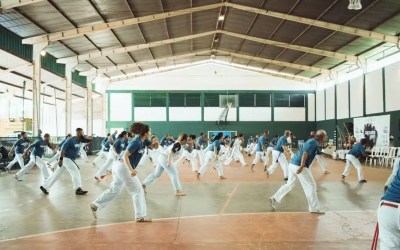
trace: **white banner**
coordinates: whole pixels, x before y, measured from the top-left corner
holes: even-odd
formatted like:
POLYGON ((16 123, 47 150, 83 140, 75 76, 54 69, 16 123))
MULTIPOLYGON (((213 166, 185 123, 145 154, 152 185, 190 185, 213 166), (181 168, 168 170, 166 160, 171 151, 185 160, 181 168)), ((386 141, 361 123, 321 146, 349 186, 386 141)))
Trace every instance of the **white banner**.
POLYGON ((370 142, 371 145, 381 147, 389 147, 390 125, 390 115, 383 115, 381 116, 376 116, 366 117, 354 118, 354 135, 358 142, 363 138, 366 138, 368 144, 370 142))

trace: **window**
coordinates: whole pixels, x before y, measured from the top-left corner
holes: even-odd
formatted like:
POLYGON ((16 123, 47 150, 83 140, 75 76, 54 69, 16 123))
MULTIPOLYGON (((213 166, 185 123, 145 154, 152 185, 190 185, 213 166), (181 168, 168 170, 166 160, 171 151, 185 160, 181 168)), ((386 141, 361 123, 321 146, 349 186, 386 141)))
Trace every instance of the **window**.
POLYGON ((151 107, 166 107, 166 94, 164 93, 151 93, 151 107))
POLYGON ((188 107, 200 107, 200 93, 188 93, 190 94, 185 94, 186 100, 185 106, 188 107))
POLYGON ((305 95, 303 94, 290 94, 290 107, 305 107, 305 95))
POLYGON ((169 96, 169 106, 172 107, 184 107, 185 105, 185 94, 183 93, 170 93, 169 96))
POLYGON ((256 101, 256 107, 271 107, 271 95, 268 93, 257 93, 256 95, 255 93, 256 101))
POLYGON ((208 94, 204 94, 204 107, 219 107, 219 94, 217 93, 206 93, 208 94))
POLYGON ((277 107, 289 107, 289 96, 291 95, 287 94, 275 94, 274 97, 274 106, 277 107))
POLYGON ((254 100, 255 94, 251 93, 241 93, 243 94, 239 94, 239 106, 242 107, 253 107, 255 106, 255 102, 254 100))
POLYGON ((135 93, 134 96, 134 106, 137 107, 150 107, 151 105, 151 95, 148 93, 135 93))
POLYGON ((166 97, 165 93, 135 93, 134 96, 134 103, 135 107, 166 107, 166 97))

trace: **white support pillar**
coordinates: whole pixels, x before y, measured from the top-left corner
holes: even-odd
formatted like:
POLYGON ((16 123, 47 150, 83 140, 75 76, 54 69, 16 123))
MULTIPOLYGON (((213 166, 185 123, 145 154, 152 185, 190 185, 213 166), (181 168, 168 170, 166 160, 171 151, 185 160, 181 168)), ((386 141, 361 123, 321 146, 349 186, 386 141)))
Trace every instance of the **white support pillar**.
POLYGON ((90 136, 94 135, 93 134, 93 102, 92 93, 93 93, 92 86, 93 82, 94 84, 95 77, 91 76, 88 76, 87 79, 87 103, 87 114, 86 118, 87 130, 86 134, 90 136))
POLYGON ((32 128, 33 136, 37 136, 38 134, 38 130, 40 129, 41 125, 41 116, 40 112, 41 108, 40 106, 41 88, 41 51, 48 45, 47 41, 46 43, 42 43, 34 44, 33 47, 33 66, 32 89, 32 95, 33 93, 32 104, 33 110, 32 115, 33 113, 32 120, 32 128))
POLYGON ((65 123, 66 134, 71 133, 72 133, 71 125, 72 109, 72 69, 77 65, 75 64, 66 64, 65 67, 66 84, 65 95, 66 93, 65 100, 65 123))

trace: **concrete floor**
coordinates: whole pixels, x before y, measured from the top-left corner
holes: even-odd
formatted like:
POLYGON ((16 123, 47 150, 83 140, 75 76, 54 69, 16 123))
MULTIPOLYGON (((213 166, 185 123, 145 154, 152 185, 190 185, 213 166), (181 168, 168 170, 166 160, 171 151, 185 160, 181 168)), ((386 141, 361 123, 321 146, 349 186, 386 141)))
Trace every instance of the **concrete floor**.
MULTIPOLYGON (((85 196, 76 196, 68 173, 64 174, 51 190, 50 195, 44 196, 40 190, 40 174, 37 168, 23 177, 23 181, 17 182, 10 174, 2 173, 0 180, 0 249, 160 249, 260 249, 369 249, 376 223, 375 211, 382 193, 384 183, 391 172, 389 168, 364 167, 364 174, 369 183, 359 185, 354 167, 346 182, 341 182, 340 178, 345 162, 327 159, 331 174, 325 175, 315 161, 312 171, 318 186, 318 194, 321 204, 328 212, 324 215, 308 214, 308 206, 300 184, 286 197, 277 211, 272 212, 267 199, 283 184, 282 170, 278 169, 274 175, 267 179, 260 163, 253 174, 248 167, 242 167, 235 163, 225 167, 226 180, 219 180, 216 173, 211 167, 199 182, 186 162, 179 169, 181 178, 187 197, 175 197, 167 173, 155 183, 147 188, 147 204, 149 216, 156 220, 148 224, 136 224, 133 220, 132 203, 126 191, 107 207, 99 212, 97 222, 93 218, 88 204, 109 186, 110 181, 95 183, 93 176, 97 168, 92 165, 79 161, 84 187, 89 193, 85 196)), ((138 168, 141 181, 153 170, 151 164, 138 168)), ((246 156, 245 160, 251 164, 251 160, 246 156)))

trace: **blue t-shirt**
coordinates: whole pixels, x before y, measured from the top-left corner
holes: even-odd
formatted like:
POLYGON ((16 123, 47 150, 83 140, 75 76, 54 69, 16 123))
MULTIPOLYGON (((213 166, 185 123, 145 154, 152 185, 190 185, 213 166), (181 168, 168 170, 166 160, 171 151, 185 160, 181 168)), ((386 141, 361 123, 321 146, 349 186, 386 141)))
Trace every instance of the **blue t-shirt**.
POLYGON ((79 139, 75 136, 72 137, 67 139, 62 146, 61 150, 64 151, 64 157, 66 157, 72 160, 74 160, 78 157, 81 145, 82 142, 87 143, 85 142, 90 142, 90 141, 84 138, 81 140, 77 140, 79 139))
POLYGON ((108 141, 108 137, 107 137, 103 139, 101 143, 101 145, 103 145, 108 141))
POLYGON ((274 137, 276 138, 274 138, 270 141, 270 145, 276 146, 278 139, 279 138, 274 137))
POLYGON ((202 144, 203 146, 203 141, 202 137, 198 137, 197 139, 196 148, 197 150, 201 150, 202 144))
POLYGON ((111 143, 109 142, 111 141, 107 141, 103 146, 103 151, 108 152, 109 152, 111 143))
POLYGON ((287 138, 286 136, 281 136, 277 142, 276 147, 275 145, 274 150, 281 151, 279 152, 284 152, 283 145, 284 147, 287 143, 288 145, 287 138))
POLYGON ((217 149, 217 153, 219 153, 221 147, 219 146, 221 145, 220 140, 216 140, 210 145, 209 150, 210 151, 214 151, 214 147, 218 148, 217 149))
POLYGON ((361 155, 365 155, 365 149, 363 145, 359 143, 357 143, 357 145, 356 143, 348 153, 349 154, 354 155, 352 156, 359 157, 361 155))
POLYGON ((308 153, 308 156, 305 163, 305 167, 309 167, 314 159, 316 155, 320 150, 320 148, 316 139, 313 138, 306 141, 301 149, 298 151, 296 153, 293 157, 290 162, 291 163, 297 166, 300 166, 303 153, 306 152, 308 153))
POLYGON ((63 145, 67 140, 68 139, 70 138, 66 138, 60 142, 58 147, 60 148, 58 149, 61 149, 63 145))
POLYGON ((256 151, 258 152, 262 152, 263 150, 263 145, 265 145, 267 140, 265 136, 261 136, 258 141, 257 144, 257 146, 256 151))
POLYGON ((142 141, 140 137, 141 136, 136 136, 128 145, 126 150, 131 154, 129 157, 129 161, 132 167, 135 169, 140 161, 141 158, 144 153, 145 149, 145 147, 151 145, 151 142, 148 140, 142 141))
POLYGON ((15 143, 14 147, 15 145, 15 153, 18 154, 23 154, 25 149, 28 145, 29 144, 27 140, 25 139, 20 139, 15 143))
POLYGON ((115 150, 117 153, 118 154, 119 154, 124 150, 126 142, 125 139, 117 139, 114 144, 113 146, 115 150))
POLYGON ((29 146, 29 148, 33 148, 32 154, 41 158, 43 155, 45 151, 46 147, 50 146, 48 145, 50 144, 46 141, 42 139, 39 139, 34 142, 34 143, 29 146))
POLYGON ((382 198, 382 200, 390 201, 391 202, 400 203, 400 167, 396 175, 391 183, 388 187, 387 191, 384 194, 382 198))

